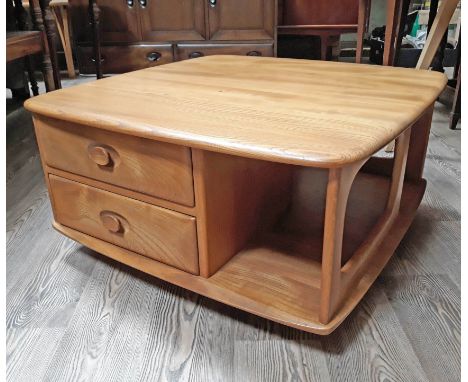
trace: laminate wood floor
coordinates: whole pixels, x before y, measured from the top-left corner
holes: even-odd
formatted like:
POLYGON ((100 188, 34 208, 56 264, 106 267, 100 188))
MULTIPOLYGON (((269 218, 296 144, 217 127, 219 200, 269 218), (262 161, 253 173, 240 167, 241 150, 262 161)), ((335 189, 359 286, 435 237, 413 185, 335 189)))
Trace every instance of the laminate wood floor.
MULTIPOLYGON (((428 181, 427 191, 414 223, 381 276, 349 318, 330 336, 322 337, 298 331, 237 310, 174 286, 107 259, 62 236, 51 228, 51 212, 29 114, 21 108, 7 107, 7 244, 7 379, 12 382, 47 381, 354 381, 460 381, 460 130, 452 131, 448 128, 448 107, 437 102, 425 174, 428 181)), ((70 86, 83 80, 64 82, 70 86)))

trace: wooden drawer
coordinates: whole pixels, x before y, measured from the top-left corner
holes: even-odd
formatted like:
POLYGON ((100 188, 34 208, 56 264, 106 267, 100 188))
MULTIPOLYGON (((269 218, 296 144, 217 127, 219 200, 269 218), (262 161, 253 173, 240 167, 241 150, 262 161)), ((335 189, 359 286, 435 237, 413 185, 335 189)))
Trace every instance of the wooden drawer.
POLYGON ((242 55, 265 56, 273 56, 273 44, 269 43, 263 44, 177 44, 175 50, 176 60, 182 60, 204 56, 213 55, 242 55))
POLYGON ((55 168, 142 193, 189 206, 194 206, 194 198, 192 173, 191 152, 189 148, 126 135, 118 134, 85 126, 47 118, 36 116, 35 120, 36 132, 40 143, 41 155, 46 164, 55 168))
POLYGON ((55 218, 57 222, 84 233, 194 274, 198 274, 198 257, 195 218, 166 209, 125 197, 49 174, 50 188, 55 218))
MULTIPOLYGON (((173 62, 173 49, 171 44, 152 44, 150 45, 127 45, 105 46, 101 46, 101 54, 103 65, 103 73, 122 73, 134 70, 141 69, 168 63, 173 62)), ((78 46, 76 50, 80 73, 85 74, 94 74, 96 70, 94 60, 93 48, 85 46, 78 46)))

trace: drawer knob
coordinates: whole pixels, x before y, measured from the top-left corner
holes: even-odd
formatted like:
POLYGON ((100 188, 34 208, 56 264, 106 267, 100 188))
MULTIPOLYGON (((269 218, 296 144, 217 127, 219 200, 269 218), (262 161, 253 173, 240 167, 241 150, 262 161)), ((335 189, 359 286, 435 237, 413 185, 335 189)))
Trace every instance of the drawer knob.
POLYGON ((247 53, 247 56, 260 56, 262 55, 261 52, 257 51, 251 51, 247 53))
POLYGON ((147 60, 151 62, 158 61, 161 57, 161 53, 157 52, 152 52, 147 55, 147 60))
POLYGON ((203 53, 199 52, 193 52, 189 54, 189 58, 192 58, 190 59, 195 58, 202 57, 203 55, 203 53))
POLYGON ((109 212, 104 212, 99 216, 101 216, 101 220, 103 224, 106 229, 113 233, 121 233, 124 231, 122 223, 119 217, 109 212))
POLYGON ((111 158, 110 154, 105 148, 98 146, 93 146, 95 147, 90 147, 88 150, 89 156, 95 163, 101 166, 106 166, 110 164, 111 162, 111 158))

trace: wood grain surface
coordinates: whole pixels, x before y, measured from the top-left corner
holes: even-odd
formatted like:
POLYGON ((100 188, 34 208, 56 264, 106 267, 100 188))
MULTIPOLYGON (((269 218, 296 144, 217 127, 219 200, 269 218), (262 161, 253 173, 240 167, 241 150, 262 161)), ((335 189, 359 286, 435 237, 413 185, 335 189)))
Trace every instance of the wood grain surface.
POLYGON ((54 207, 55 219, 62 224, 95 237, 128 249, 194 274, 199 274, 195 218, 98 189, 50 174, 49 178, 52 204, 54 207))
POLYGON ((13 32, 7 32, 6 41, 6 58, 8 62, 24 57, 28 55, 42 52, 43 48, 41 38, 41 33, 38 31, 17 31, 13 32))
POLYGON ((410 69, 332 62, 255 57, 225 56, 209 56, 133 72, 36 97, 27 101, 24 106, 33 113, 98 127, 103 129, 171 142, 198 148, 279 162, 321 167, 333 167, 361 160, 373 154, 396 137, 411 124, 433 103, 444 87, 447 80, 444 74, 427 71, 415 71, 410 69))
POLYGON ((194 204, 191 154, 188 148, 125 135, 109 133, 87 127, 39 117, 35 119, 36 132, 44 161, 49 166, 99 181, 123 187, 127 189, 190 206, 194 204))
POLYGON ((51 212, 30 120, 22 109, 7 116, 7 133, 14 132, 15 140, 7 140, 7 229, 6 380, 17 382, 44 381, 149 381, 271 381, 286 380, 347 382, 351 381, 460 381, 460 367, 460 130, 448 130, 449 109, 437 101, 428 150, 428 158, 424 176, 428 181, 426 193, 416 219, 395 254, 374 286, 347 320, 329 337, 320 337, 283 326, 189 292, 105 258, 62 236, 50 227, 51 212))

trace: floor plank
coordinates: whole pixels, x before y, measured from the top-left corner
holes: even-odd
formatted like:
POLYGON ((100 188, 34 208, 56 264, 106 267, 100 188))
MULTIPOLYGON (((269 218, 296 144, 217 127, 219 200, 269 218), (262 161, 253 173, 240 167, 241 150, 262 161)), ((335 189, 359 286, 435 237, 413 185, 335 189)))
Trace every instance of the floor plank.
POLYGON ((366 297, 346 321, 333 333, 328 337, 321 340, 324 349, 327 353, 327 362, 332 381, 343 381, 358 380, 363 382, 368 381, 426 381, 427 378, 417 355, 414 351, 409 340, 402 327, 400 322, 382 289, 376 286, 368 292, 366 297))
POLYGON ((459 290, 447 276, 435 274, 415 276, 382 277, 381 282, 387 294, 394 310, 402 325, 403 329, 415 350, 429 380, 434 382, 438 381, 455 382, 460 380, 460 319, 460 295, 459 290))

